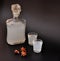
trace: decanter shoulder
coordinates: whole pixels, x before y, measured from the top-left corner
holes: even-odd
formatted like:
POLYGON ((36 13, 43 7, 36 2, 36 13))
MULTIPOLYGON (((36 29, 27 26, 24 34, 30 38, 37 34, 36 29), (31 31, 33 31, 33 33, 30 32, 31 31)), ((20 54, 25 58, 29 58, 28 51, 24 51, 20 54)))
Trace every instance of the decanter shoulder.
POLYGON ((26 24, 26 20, 25 19, 21 19, 22 23, 26 24))
POLYGON ((11 19, 7 19, 6 21, 6 25, 9 26, 11 26, 13 23, 14 25, 12 17, 11 19))
POLYGON ((7 23, 9 23, 13 21, 12 18, 11 19, 7 19, 6 22, 7 23))

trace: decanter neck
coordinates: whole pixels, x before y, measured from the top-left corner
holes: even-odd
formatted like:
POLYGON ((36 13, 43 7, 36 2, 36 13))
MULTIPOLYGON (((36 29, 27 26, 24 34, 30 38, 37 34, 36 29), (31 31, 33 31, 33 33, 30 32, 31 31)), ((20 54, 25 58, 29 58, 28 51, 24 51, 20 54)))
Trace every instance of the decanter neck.
POLYGON ((13 17, 13 19, 15 22, 19 21, 19 18, 17 17, 13 17))

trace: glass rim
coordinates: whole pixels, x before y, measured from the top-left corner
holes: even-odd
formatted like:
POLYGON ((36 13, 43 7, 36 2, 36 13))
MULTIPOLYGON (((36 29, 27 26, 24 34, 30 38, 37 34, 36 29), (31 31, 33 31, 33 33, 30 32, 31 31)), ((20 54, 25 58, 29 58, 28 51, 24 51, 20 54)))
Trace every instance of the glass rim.
POLYGON ((43 40, 41 39, 36 39, 38 40, 33 40, 33 42, 42 42, 43 44, 43 40))
POLYGON ((28 35, 38 35, 38 33, 34 32, 29 32, 28 35))

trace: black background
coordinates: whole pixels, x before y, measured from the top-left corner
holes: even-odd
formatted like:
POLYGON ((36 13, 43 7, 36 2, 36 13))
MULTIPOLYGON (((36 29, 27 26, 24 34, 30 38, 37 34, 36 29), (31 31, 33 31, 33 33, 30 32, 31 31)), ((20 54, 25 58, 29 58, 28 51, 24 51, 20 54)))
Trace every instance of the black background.
MULTIPOLYGON (((44 42, 42 52, 39 56, 34 56, 37 55, 32 52, 30 53, 31 56, 31 53, 33 54, 31 60, 32 61, 34 60, 36 61, 33 56, 37 57, 38 60, 38 61, 42 60, 43 61, 47 60, 47 61, 51 60, 49 61, 58 61, 58 58, 57 58, 60 53, 60 1, 58 0, 1 0, 0 3, 0 47, 1 45, 0 50, 1 57, 0 59, 3 60, 9 61, 7 60, 14 61, 12 60, 16 61, 20 60, 24 61, 24 57, 23 60, 21 58, 21 57, 19 58, 19 56, 16 56, 12 55, 12 54, 13 49, 18 48, 19 48, 20 45, 16 46, 12 46, 12 47, 8 45, 7 46, 6 40, 7 32, 6 28, 6 24, 5 21, 10 18, 12 18, 11 5, 11 4, 15 3, 19 3, 22 7, 21 17, 25 19, 26 19, 27 24, 26 31, 26 35, 27 37, 27 33, 30 32, 37 32, 39 34, 38 38, 41 38, 43 41, 44 42), (9 57, 5 57, 5 55, 7 56, 9 57), (49 54, 47 53, 48 51, 49 53, 49 54), (15 59, 18 58, 18 59, 19 60, 15 59), (10 53, 10 55, 8 54, 10 53), (11 55, 13 56, 9 56, 11 55)), ((22 45, 26 45, 29 50, 29 47, 32 49, 32 47, 30 46, 27 46, 27 41, 29 40, 26 40, 25 44, 22 45)), ((27 59, 27 61, 30 59, 31 58, 27 59)), ((30 49, 29 52, 31 51, 30 49)))
MULTIPOLYGON (((35 32, 39 33, 39 37, 45 40, 46 41, 52 42, 55 43, 60 43, 60 2, 57 0, 2 0, 0 3, 0 22, 3 22, 4 23, 7 19, 12 18, 11 5, 11 4, 15 3, 19 3, 22 7, 21 17, 25 19, 26 19, 27 23, 27 31, 26 29, 27 33, 30 32, 35 32)), ((4 25, 0 24, 1 25, 4 27, 6 25, 2 24, 4 25)), ((0 38, 1 40, 2 35, 0 38)), ((4 35, 3 39, 5 37, 4 35)), ((1 29, 0 32, 1 34, 1 29)), ((4 29, 3 31, 5 31, 4 29)))

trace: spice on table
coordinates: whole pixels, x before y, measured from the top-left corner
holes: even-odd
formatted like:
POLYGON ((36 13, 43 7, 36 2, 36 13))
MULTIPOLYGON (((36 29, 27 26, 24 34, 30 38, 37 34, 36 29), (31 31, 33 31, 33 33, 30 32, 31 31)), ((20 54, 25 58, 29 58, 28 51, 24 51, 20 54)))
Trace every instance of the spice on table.
POLYGON ((25 47, 21 47, 20 51, 21 49, 21 56, 26 56, 27 55, 26 48, 25 47))
POLYGON ((22 47, 21 46, 21 51, 25 51, 26 53, 26 48, 22 47))
POLYGON ((26 52, 22 51, 21 54, 21 56, 26 56, 28 54, 26 52))
POLYGON ((20 53, 16 48, 14 51, 15 54, 19 54, 20 53))

